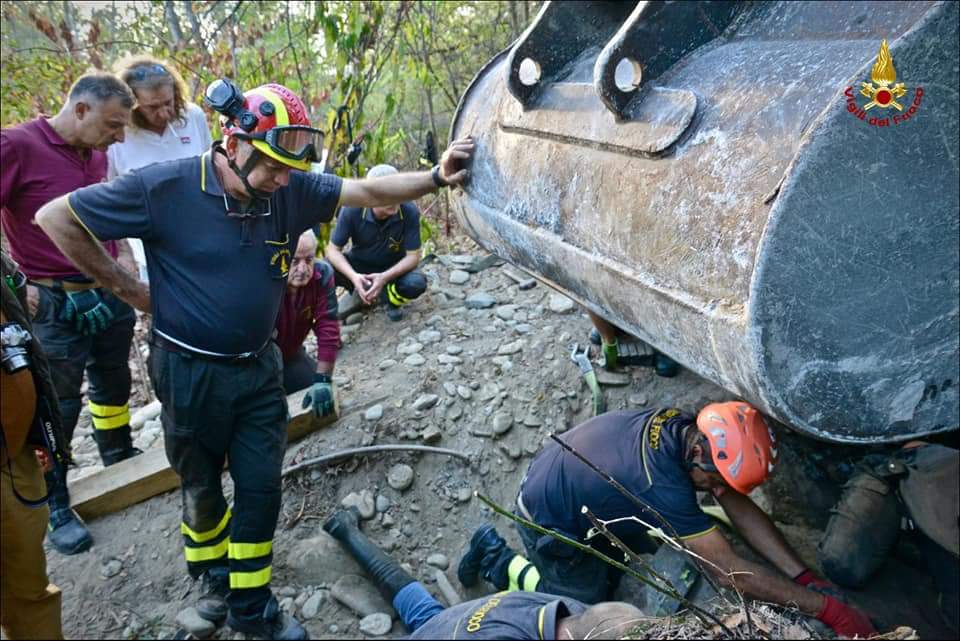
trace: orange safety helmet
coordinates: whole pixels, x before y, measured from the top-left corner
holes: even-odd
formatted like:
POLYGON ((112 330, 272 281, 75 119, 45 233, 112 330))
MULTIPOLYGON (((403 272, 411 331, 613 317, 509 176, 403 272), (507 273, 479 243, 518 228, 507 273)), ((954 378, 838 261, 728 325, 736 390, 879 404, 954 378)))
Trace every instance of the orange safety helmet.
POLYGON ((744 402, 733 401, 722 403, 713 403, 702 408, 697 417, 697 428, 709 441, 713 464, 729 485, 742 494, 747 494, 767 479, 777 461, 777 453, 775 436, 756 409, 744 402))
POLYGON ((221 114, 220 125, 224 136, 232 135, 249 141, 257 150, 279 162, 296 169, 310 171, 312 161, 319 161, 323 140, 323 133, 312 127, 304 103, 294 92, 282 85, 270 83, 243 93, 242 112, 236 118, 221 114))

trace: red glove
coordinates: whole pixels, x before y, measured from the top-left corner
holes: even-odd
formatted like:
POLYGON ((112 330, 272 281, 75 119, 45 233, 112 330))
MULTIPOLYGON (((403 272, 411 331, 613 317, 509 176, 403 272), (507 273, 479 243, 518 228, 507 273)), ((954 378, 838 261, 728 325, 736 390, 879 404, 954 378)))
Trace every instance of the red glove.
POLYGON ((864 640, 877 632, 868 616, 858 609, 846 604, 831 596, 824 596, 824 606, 816 618, 832 628, 838 636, 849 638, 859 637, 864 640))
POLYGON ((825 579, 818 576, 810 569, 806 569, 792 580, 798 584, 811 590, 827 596, 832 596, 844 602, 846 601, 845 596, 841 590, 833 583, 825 579))

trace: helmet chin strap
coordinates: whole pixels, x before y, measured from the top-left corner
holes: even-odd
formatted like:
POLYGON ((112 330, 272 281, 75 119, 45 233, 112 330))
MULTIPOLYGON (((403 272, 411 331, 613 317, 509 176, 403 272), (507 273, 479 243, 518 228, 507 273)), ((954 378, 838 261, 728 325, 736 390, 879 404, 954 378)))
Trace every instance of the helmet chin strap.
POLYGON ((247 193, 252 199, 259 200, 268 200, 272 197, 270 193, 253 188, 248 181, 248 176, 252 171, 261 157, 261 152, 253 147, 250 155, 241 169, 229 156, 221 143, 217 142, 215 145, 215 151, 221 153, 227 158, 228 165, 241 181, 247 193))

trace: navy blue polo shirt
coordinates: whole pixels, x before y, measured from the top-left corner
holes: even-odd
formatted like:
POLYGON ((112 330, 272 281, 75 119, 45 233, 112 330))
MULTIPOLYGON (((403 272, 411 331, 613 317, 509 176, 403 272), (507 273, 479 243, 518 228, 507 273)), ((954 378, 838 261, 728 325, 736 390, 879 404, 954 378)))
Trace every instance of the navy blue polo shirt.
MULTIPOLYGON (((104 183, 76 190, 67 197, 75 216, 97 240, 140 238, 144 243, 150 287, 154 329, 164 336, 193 349, 222 354, 239 354, 260 349, 270 339, 286 285, 288 269, 300 234, 317 223, 330 221, 338 205, 342 183, 339 177, 291 171, 288 185, 275 191, 269 200, 269 216, 242 219, 227 216, 223 191, 213 167, 211 151, 200 156, 150 165, 104 183)), ((228 197, 229 211, 240 212, 240 203, 228 197)))
POLYGON ((557 619, 580 614, 587 609, 586 605, 576 600, 537 592, 512 591, 499 593, 463 603, 441 611, 410 635, 410 639, 492 639, 515 640, 557 639, 557 619))
POLYGON ((378 221, 371 210, 349 207, 343 208, 338 217, 336 226, 330 241, 338 247, 344 248, 349 240, 352 245, 347 255, 356 270, 358 264, 362 268, 381 271, 390 268, 402 259, 408 251, 420 250, 420 212, 412 202, 405 202, 400 205, 399 211, 383 221, 378 221))
MULTIPOLYGON (((521 497, 524 505, 538 524, 582 540, 592 525, 580 509, 586 505, 603 521, 634 515, 672 536, 674 530, 682 539, 698 536, 715 529, 710 519, 699 507, 694 486, 684 465, 682 441, 684 428, 694 423, 694 418, 675 409, 610 412, 596 417, 574 428, 560 437, 600 469, 606 472, 658 513, 639 513, 634 504, 578 459, 551 440, 533 459, 521 484, 521 497)), ((611 531, 629 545, 641 549, 647 528, 634 521, 624 521, 610 526, 611 531)))

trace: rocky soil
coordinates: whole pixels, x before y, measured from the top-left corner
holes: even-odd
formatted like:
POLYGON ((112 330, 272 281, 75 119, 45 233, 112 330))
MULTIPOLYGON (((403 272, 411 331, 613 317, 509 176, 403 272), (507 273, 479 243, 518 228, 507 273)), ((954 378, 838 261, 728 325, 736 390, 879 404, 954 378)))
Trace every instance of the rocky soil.
MULTIPOLYGON (((539 283, 524 282, 515 268, 498 264, 473 274, 475 257, 444 256, 424 266, 431 283, 428 293, 409 307, 402 323, 391 323, 379 308, 360 311, 347 318, 335 379, 345 412, 338 422, 289 447, 287 465, 345 448, 378 444, 430 444, 468 454, 470 461, 432 454, 389 453, 345 460, 336 465, 306 469, 286 477, 282 512, 274 541, 274 588, 282 606, 298 615, 314 638, 400 637, 406 631, 353 561, 319 527, 338 505, 357 505, 364 517, 363 529, 443 601, 480 596, 492 590, 483 585, 467 591, 456 580, 456 563, 475 526, 493 520, 512 544, 520 544, 511 527, 473 497, 476 491, 510 507, 529 460, 551 432, 562 432, 591 416, 590 395, 569 355, 573 342, 585 343, 591 324, 572 301, 539 283)), ((180 496, 174 491, 89 524, 97 543, 90 552, 71 558, 48 552, 51 578, 64 590, 64 630, 70 638, 170 638, 180 625, 209 634, 190 609, 199 588, 186 575, 179 534, 180 496)), ((756 499, 785 525, 786 534, 812 565, 818 533, 834 495, 821 484, 809 483, 804 496, 796 497, 797 478, 827 473, 821 447, 794 437, 787 456, 797 471, 756 499)), ((674 379, 662 379, 645 367, 602 375, 608 410, 669 404, 693 411, 709 401, 730 399, 730 394, 686 370, 674 379)), ((872 611, 886 627, 904 623, 933 634, 930 594, 896 592, 898 607, 890 608, 893 591, 877 596, 872 611)), ((86 416, 74 439, 82 474, 95 470, 97 457, 86 416)), ((149 418, 136 432, 139 447, 162 446, 158 422, 149 418)), ((146 393, 137 390, 134 400, 143 405, 146 393)), ((871 594, 855 597, 869 605, 871 594)), ((896 572, 911 572, 908 562, 896 572)))

